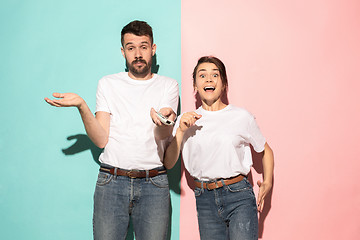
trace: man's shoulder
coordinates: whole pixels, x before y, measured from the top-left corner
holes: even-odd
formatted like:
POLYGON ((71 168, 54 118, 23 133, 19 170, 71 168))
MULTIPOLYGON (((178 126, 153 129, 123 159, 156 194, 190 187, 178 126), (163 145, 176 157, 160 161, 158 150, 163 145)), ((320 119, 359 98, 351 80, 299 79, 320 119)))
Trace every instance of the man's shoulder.
POLYGON ((155 74, 157 75, 155 75, 158 81, 163 81, 161 82, 167 83, 172 85, 176 85, 178 84, 176 80, 172 78, 166 76, 155 74))

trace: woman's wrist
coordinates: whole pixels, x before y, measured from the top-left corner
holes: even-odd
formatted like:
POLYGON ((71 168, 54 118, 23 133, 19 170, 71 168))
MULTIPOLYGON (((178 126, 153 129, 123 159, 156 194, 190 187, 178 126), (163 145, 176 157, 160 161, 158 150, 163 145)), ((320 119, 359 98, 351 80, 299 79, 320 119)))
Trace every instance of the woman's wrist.
POLYGON ((179 126, 176 131, 176 135, 177 137, 181 137, 182 138, 185 132, 184 130, 183 132, 179 126))

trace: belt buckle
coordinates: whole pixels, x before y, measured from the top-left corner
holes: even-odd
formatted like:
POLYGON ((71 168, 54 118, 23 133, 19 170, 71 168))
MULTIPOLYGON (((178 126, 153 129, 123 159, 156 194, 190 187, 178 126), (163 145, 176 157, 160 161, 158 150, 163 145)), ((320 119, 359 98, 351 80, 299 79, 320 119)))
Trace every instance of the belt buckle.
POLYGON ((132 178, 136 178, 136 176, 132 174, 136 174, 136 171, 132 170, 131 170, 126 173, 127 177, 132 178))

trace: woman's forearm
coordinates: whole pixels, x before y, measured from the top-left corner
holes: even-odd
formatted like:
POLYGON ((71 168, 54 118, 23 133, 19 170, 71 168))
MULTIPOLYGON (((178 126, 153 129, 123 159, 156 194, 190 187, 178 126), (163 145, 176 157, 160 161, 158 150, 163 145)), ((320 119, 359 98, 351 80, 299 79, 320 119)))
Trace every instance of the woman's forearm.
POLYGON ((263 158, 262 160, 264 172, 264 182, 266 182, 272 185, 273 174, 274 168, 274 157, 273 152, 269 145, 266 142, 265 146, 263 158))

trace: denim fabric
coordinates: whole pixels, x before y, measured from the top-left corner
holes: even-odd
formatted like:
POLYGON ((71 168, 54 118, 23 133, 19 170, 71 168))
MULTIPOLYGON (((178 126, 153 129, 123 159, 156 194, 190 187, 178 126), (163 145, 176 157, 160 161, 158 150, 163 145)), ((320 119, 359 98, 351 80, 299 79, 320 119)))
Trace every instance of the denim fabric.
POLYGON ((124 176, 115 176, 108 173, 100 172, 98 176, 94 197, 94 206, 93 227, 95 240, 122 240, 126 238, 130 217, 132 218, 133 227, 136 240, 159 240, 166 239, 168 227, 169 217, 170 197, 168 179, 166 174, 159 175, 151 178, 131 178, 124 176))
POLYGON ((213 190, 209 190, 202 188, 196 188, 195 193, 199 227, 200 233, 201 240, 222 240, 226 239, 235 240, 253 240, 258 239, 258 222, 256 201, 252 186, 245 177, 242 181, 213 190))

